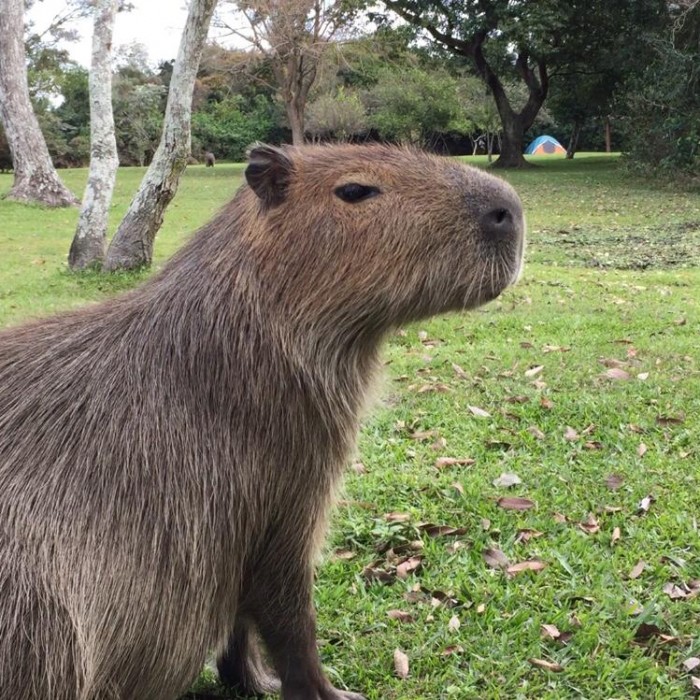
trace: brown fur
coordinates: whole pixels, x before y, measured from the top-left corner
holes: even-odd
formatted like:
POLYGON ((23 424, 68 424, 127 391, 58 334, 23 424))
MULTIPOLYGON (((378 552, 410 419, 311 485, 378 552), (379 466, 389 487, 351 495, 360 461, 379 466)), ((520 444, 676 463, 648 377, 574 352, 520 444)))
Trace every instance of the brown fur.
POLYGON ((335 700, 361 697, 333 689, 322 674, 316 651, 311 589, 313 557, 323 533, 334 488, 356 437, 359 412, 374 372, 382 339, 396 325, 444 311, 474 307, 494 297, 518 275, 523 243, 522 213, 517 195, 503 181, 451 161, 397 148, 344 146, 253 150, 247 174, 249 184, 152 279, 135 291, 109 301, 0 333, 0 697, 28 700, 172 700, 189 687, 210 652, 225 653, 220 665, 225 679, 251 692, 273 684, 254 642, 261 637, 287 700, 335 700), (333 190, 351 181, 376 186, 382 193, 358 203, 342 202, 333 190), (503 211, 512 218, 502 230, 503 211))
POLYGON ((215 163, 215 157, 214 153, 210 152, 205 152, 204 156, 205 162, 205 167, 214 167, 215 163))

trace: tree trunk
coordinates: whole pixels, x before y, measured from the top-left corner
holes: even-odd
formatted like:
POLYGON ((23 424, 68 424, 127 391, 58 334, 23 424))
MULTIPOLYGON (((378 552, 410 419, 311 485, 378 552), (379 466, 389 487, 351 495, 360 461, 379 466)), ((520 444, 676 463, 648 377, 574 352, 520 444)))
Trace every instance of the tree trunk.
POLYGON ((525 159, 523 154, 524 148, 524 129, 520 118, 512 112, 508 114, 504 112, 501 116, 503 124, 500 152, 498 159, 493 164, 493 168, 522 168, 533 167, 525 159))
POLYGON ((180 177, 186 166, 190 152, 191 138, 190 129, 192 96, 198 68, 216 0, 192 0, 173 71, 168 94, 163 131, 158 148, 137 192, 109 247, 104 267, 108 272, 120 269, 135 269, 150 266, 152 260, 153 246, 156 234, 162 224, 164 212, 177 190, 180 177))
POLYGON ((604 123, 605 145, 606 149, 606 153, 612 153, 611 138, 611 126, 609 117, 605 117, 604 123))
POLYGON ((112 36, 115 17, 120 0, 96 0, 95 7, 91 67, 89 78, 91 145, 90 170, 88 180, 83 197, 83 204, 69 255, 69 267, 74 270, 82 269, 102 263, 104 254, 109 208, 119 163, 118 158, 112 104, 112 36))
POLYGON ((575 121, 573 125, 571 134, 569 142, 566 153, 566 159, 573 159, 576 152, 579 138, 582 127, 582 123, 575 121))
POLYGON ((296 146, 304 144, 304 110, 294 101, 289 101, 286 105, 286 111, 292 134, 292 143, 296 146))
POLYGON ((23 0, 2 0, 0 10, 0 116, 12 156, 15 180, 7 198, 25 202, 34 202, 50 206, 70 206, 78 203, 77 199, 61 182, 53 166, 46 143, 31 105, 28 86, 24 43, 23 0))

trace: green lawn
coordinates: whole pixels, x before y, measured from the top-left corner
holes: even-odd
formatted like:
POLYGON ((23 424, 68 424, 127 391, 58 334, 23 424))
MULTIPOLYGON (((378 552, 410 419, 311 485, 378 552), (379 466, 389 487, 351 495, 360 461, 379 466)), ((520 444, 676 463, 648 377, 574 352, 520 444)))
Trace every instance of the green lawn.
MULTIPOLYGON (((491 699, 671 699, 692 697, 691 680, 682 662, 700 654, 700 349, 700 195, 630 178, 619 170, 616 158, 582 154, 573 161, 538 159, 539 169, 504 174, 524 199, 529 225, 528 265, 521 283, 495 303, 470 315, 451 315, 401 330, 389 343, 383 397, 363 429, 356 469, 350 470, 317 583, 321 655, 332 680, 376 700, 491 699), (399 679, 393 669, 396 648, 409 657, 408 677, 399 679), (500 498, 516 496, 527 510, 507 510, 500 498), (496 481, 502 473, 517 475, 522 482, 509 488, 496 481), (524 562, 541 570, 508 573, 503 567, 524 562), (551 671, 532 663, 533 659, 556 664, 551 671)), ((0 202, 0 325, 90 301, 134 283, 134 277, 71 276, 63 270, 77 212, 29 208, 4 202, 0 202)), ((242 166, 217 165, 215 169, 189 168, 157 242, 156 259, 162 261, 237 188, 242 166)), ((135 168, 120 171, 114 214, 115 226, 142 174, 135 168)), ((64 178, 78 192, 86 171, 68 171, 64 178)), ((9 187, 10 175, 0 175, 0 193, 9 187)), ((215 692, 205 673, 199 686, 215 692)))

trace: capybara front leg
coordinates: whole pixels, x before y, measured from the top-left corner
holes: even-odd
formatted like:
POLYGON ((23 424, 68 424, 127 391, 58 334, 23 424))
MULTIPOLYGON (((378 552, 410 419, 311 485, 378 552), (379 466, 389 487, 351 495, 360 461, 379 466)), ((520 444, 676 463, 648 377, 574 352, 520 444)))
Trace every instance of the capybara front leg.
POLYGON ((260 646, 260 641, 250 620, 243 618, 237 620, 233 631, 230 636, 226 650, 218 660, 217 664, 220 680, 227 686, 246 696, 258 697, 267 694, 279 692, 280 688, 280 681, 268 667, 260 646))
POLYGON ((254 612, 256 623, 280 679, 283 700, 365 700, 362 695, 334 688, 323 674, 316 645, 316 626, 312 598, 312 585, 313 575, 310 568, 300 563, 304 570, 279 572, 266 577, 257 591, 254 612))

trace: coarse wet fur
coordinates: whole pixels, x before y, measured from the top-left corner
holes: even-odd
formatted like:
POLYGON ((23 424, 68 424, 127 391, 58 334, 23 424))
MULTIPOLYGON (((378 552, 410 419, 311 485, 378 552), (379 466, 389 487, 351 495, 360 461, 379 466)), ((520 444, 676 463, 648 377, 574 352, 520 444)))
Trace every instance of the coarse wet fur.
POLYGON ((380 344, 390 330, 404 323, 445 311, 475 307, 497 296, 520 272, 524 236, 521 204, 510 186, 486 173, 418 152, 381 146, 274 148, 260 145, 251 151, 246 185, 155 277, 136 290, 113 300, 0 332, 0 697, 28 700, 171 700, 189 688, 210 653, 218 654, 222 678, 248 694, 280 686, 284 700, 353 700, 362 696, 333 688, 322 673, 316 649, 312 593, 313 559, 321 543, 334 490, 355 440, 362 403, 377 367, 380 344))

